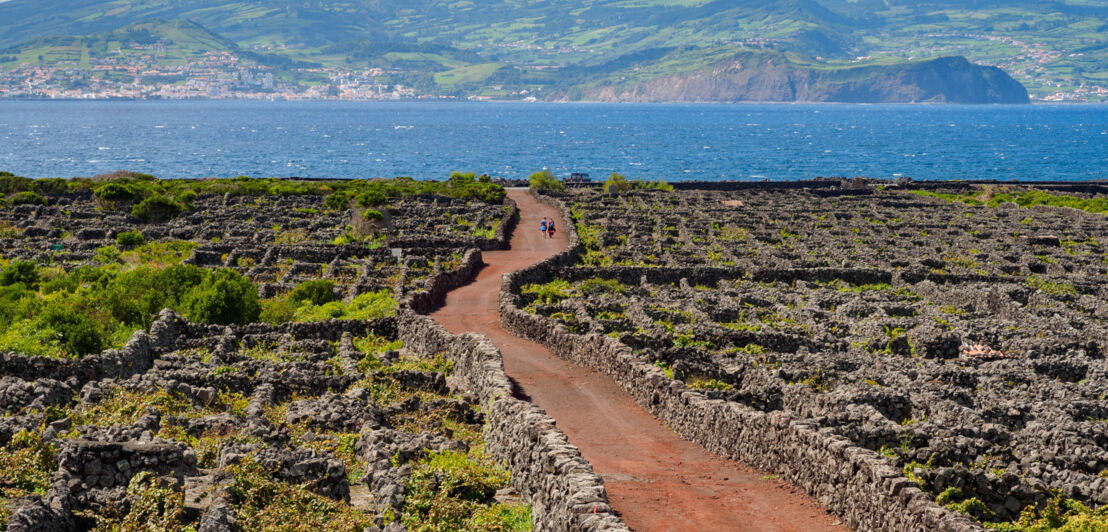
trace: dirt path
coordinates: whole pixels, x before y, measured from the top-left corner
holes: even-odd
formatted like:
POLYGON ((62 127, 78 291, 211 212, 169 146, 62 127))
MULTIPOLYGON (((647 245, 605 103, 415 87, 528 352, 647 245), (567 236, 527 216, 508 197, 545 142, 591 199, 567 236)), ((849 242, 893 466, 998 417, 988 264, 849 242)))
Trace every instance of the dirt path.
POLYGON ((541 345, 512 336, 500 327, 496 302, 502 274, 532 265, 568 246, 565 234, 559 231, 554 240, 542 238, 537 229, 542 217, 558 217, 557 211, 535 201, 525 190, 510 190, 508 195, 520 205, 521 221, 511 240, 511 251, 483 253, 486 265, 475 282, 449 293, 445 306, 431 316, 454 333, 472 331, 488 335, 502 351, 506 373, 520 387, 520 395, 546 410, 604 479, 611 505, 630 527, 638 531, 720 531, 727 530, 792 531, 847 530, 806 495, 749 467, 723 458, 677 436, 636 403, 611 380, 597 372, 562 361, 541 345))

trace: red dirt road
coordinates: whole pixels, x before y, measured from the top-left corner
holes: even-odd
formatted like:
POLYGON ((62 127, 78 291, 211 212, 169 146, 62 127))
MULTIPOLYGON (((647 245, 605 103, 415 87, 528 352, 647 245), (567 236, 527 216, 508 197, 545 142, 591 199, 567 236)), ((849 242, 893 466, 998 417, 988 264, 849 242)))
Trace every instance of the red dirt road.
POLYGON ((560 228, 565 226, 555 210, 535 201, 526 190, 509 190, 509 195, 520 207, 521 221, 511 239, 510 251, 484 252, 485 267, 474 282, 449 293, 445 306, 431 316, 453 333, 475 332, 487 335, 502 351, 506 373, 518 386, 521 396, 547 411, 604 480, 610 503, 630 527, 638 531, 795 531, 848 530, 804 493, 777 480, 765 480, 764 473, 723 458, 677 436, 636 403, 612 381, 598 372, 560 360, 543 346, 511 335, 499 326, 497 296, 502 275, 534 264, 569 246, 567 238, 560 229, 553 240, 542 238, 537 228, 543 216, 556 218, 560 228))

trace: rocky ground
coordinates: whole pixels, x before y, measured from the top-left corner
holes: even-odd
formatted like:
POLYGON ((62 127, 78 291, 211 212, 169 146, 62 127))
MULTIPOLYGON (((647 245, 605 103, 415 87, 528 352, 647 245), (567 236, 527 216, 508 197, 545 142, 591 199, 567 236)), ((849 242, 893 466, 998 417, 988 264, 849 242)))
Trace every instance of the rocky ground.
POLYGON ((160 242, 198 266, 234 268, 262 286, 262 297, 284 292, 306 280, 323 278, 338 282, 346 296, 386 288, 417 287, 435 271, 455 268, 467 248, 495 249, 504 238, 497 233, 509 207, 443 197, 419 196, 400 199, 383 208, 383 220, 365 220, 361 210, 328 210, 320 196, 202 196, 196 200, 193 211, 160 224, 147 224, 130 215, 128 209, 108 210, 89 191, 51 196, 49 205, 19 205, 0 210, 0 248, 5 259, 22 259, 74 267, 112 257, 98 251, 109 246, 125 252, 116 240, 120 232, 139 231, 147 242, 160 242))
MULTIPOLYGON (((196 528, 204 531, 281 529, 370 530, 428 529, 528 530, 532 510, 508 489, 509 472, 484 453, 484 417, 477 399, 453 379, 453 363, 439 354, 409 349, 399 338, 397 317, 222 326, 192 323, 168 309, 119 349, 73 358, 36 357, 14 352, 0 354, 0 530, 196 528)), ((360 211, 328 211, 322 196, 199 196, 192 211, 160 224, 144 223, 122 210, 109 212, 88 193, 49 195, 47 205, 20 205, 0 209, 0 266, 27 259, 65 271, 86 267, 122 269, 178 263, 239 271, 255 284, 262 298, 280 297, 309 280, 331 280, 337 298, 346 301, 384 289, 403 305, 450 276, 470 275, 472 249, 502 247, 513 207, 429 196, 404 198, 381 208, 383 219, 367 221, 360 211), (119 233, 139 231, 149 249, 133 253, 116 241, 119 233)))
POLYGON ((1108 337, 1108 227, 1103 214, 1050 206, 1027 206, 989 199, 1024 198, 1026 190, 985 187, 967 194, 962 186, 914 193, 912 187, 845 182, 843 187, 820 189, 600 193, 594 190, 554 194, 568 206, 583 248, 576 265, 553 271, 554 280, 521 287, 524 309, 563 324, 570 332, 606 334, 633 348, 635 355, 712 398, 736 402, 765 412, 784 411, 879 453, 940 502, 984 522, 1032 522, 1045 507, 1099 507, 1108 503, 1108 379, 1105 355, 1108 337))

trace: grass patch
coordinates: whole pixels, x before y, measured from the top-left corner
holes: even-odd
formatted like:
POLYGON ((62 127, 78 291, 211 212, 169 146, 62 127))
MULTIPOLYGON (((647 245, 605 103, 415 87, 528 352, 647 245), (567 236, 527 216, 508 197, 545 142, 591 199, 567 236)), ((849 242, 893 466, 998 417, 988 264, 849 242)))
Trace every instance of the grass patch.
POLYGON ((373 525, 372 517, 365 514, 344 503, 310 492, 306 486, 290 484, 274 480, 272 476, 274 472, 265 468, 249 457, 238 464, 227 468, 235 478, 229 489, 238 502, 235 506, 236 528, 243 530, 361 530, 373 525))
POLYGON ((429 531, 523 531, 532 529, 530 505, 506 505, 494 502, 492 498, 497 490, 507 486, 510 479, 509 473, 492 462, 479 449, 468 454, 454 451, 433 452, 413 466, 411 478, 406 482, 407 496, 399 521, 410 530, 429 531))

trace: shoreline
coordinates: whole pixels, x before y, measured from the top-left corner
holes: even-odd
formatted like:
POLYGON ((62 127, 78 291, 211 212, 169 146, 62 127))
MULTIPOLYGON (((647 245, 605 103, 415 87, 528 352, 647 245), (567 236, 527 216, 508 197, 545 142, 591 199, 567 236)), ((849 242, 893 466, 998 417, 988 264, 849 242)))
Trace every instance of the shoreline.
POLYGON ((126 103, 149 102, 240 102, 277 104, 284 103, 362 103, 385 104, 475 104, 564 105, 631 105, 654 106, 716 106, 739 105, 789 106, 794 105, 827 106, 885 106, 940 107, 948 106, 965 107, 1020 107, 1108 106, 1108 101, 1031 101, 1027 103, 959 103, 937 102, 855 102, 821 101, 662 101, 655 102, 587 100, 575 101, 541 100, 536 101, 503 99, 475 100, 448 98, 407 98, 391 100, 375 99, 303 99, 199 98, 62 98, 0 97, 0 103, 13 102, 87 102, 98 103, 117 102, 126 103))

